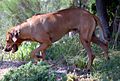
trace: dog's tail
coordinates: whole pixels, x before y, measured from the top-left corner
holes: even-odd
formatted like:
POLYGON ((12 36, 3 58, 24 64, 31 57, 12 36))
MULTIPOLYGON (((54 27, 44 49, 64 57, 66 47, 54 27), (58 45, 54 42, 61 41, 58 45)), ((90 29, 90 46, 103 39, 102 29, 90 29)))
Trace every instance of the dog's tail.
POLYGON ((109 42, 104 38, 106 38, 106 34, 104 30, 103 31, 103 27, 98 17, 96 16, 94 16, 95 21, 96 23, 96 27, 100 28, 99 29, 99 36, 100 40, 104 42, 105 43, 109 42))

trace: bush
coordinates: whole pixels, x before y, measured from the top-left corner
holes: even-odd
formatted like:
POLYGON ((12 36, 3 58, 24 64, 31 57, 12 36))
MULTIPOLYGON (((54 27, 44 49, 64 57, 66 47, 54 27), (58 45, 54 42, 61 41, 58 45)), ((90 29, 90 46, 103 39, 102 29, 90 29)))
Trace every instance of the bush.
POLYGON ((24 42, 19 48, 19 49, 16 53, 14 58, 12 59, 15 59, 25 61, 29 61, 30 59, 30 55, 31 51, 35 49, 38 45, 38 43, 34 42, 33 43, 29 42, 24 42))
MULTIPOLYGON (((10 70, 5 76, 4 74, 4 79, 3 77, 2 81, 57 81, 56 78, 57 80, 57 75, 51 68, 50 70, 50 65, 47 64, 43 62, 40 62, 36 65, 32 64, 32 62, 30 62, 25 65, 20 66, 19 68, 15 70, 10 70)), ((66 81, 66 76, 64 75, 65 76, 61 75, 63 76, 61 81, 66 81)))

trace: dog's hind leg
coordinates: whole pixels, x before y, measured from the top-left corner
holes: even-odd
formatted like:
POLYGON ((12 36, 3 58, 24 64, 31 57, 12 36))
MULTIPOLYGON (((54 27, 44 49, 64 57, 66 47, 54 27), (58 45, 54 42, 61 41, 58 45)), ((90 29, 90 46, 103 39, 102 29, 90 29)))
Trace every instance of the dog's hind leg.
POLYGON ((87 68, 89 70, 91 70, 91 68, 93 61, 95 57, 95 55, 93 55, 93 52, 91 48, 90 41, 84 40, 84 39, 80 37, 81 42, 84 48, 86 49, 88 57, 87 68))
POLYGON ((107 61, 109 59, 108 52, 108 43, 106 41, 106 43, 101 41, 97 36, 93 34, 92 38, 92 42, 100 46, 104 52, 104 55, 107 61))

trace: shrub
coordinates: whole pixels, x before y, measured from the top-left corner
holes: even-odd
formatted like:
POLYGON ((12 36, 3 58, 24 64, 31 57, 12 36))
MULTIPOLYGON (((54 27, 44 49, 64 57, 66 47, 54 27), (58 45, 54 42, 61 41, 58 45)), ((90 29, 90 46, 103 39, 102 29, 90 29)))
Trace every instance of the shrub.
MULTIPOLYGON (((2 81, 57 81, 56 78, 57 80, 57 75, 54 70, 50 69, 50 65, 47 64, 43 62, 40 62, 36 65, 32 64, 32 62, 27 63, 26 65, 22 65, 22 66, 15 70, 10 70, 5 76, 4 74, 4 79, 3 77, 2 81)), ((63 76, 61 81, 66 81, 66 76, 64 75, 65 76, 61 75, 63 76)))
POLYGON ((36 42, 30 43, 32 42, 23 42, 21 46, 19 47, 18 51, 13 54, 13 53, 4 54, 3 57, 4 55, 4 60, 9 60, 7 59, 14 61, 12 60, 23 61, 30 61, 31 57, 30 59, 30 55, 31 51, 35 49, 38 45, 36 42))

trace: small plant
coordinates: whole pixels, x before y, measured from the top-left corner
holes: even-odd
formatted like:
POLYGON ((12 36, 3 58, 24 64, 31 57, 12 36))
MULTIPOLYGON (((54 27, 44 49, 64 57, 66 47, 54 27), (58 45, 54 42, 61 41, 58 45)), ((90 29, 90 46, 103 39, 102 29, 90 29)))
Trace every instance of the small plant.
POLYGON ((13 54, 13 53, 4 54, 4 59, 16 60, 19 61, 30 61, 31 60, 30 55, 31 51, 35 49, 36 48, 38 44, 35 42, 30 43, 32 42, 23 42, 21 46, 19 47, 18 51, 13 54))

